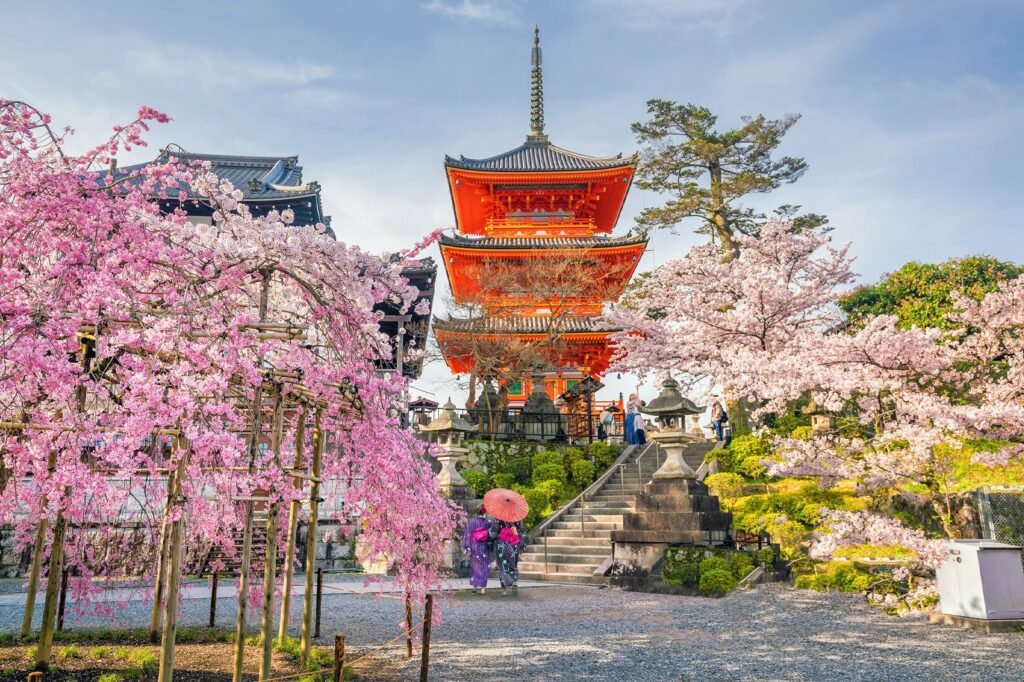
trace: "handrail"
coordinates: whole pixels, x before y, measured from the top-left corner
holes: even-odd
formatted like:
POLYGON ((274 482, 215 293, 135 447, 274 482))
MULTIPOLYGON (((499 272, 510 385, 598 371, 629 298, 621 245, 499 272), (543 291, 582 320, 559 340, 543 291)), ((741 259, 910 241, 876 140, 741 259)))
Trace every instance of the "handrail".
MULTIPOLYGON (((647 448, 639 455, 636 461, 637 467, 637 472, 638 476, 641 476, 642 469, 641 466, 641 461, 651 450, 651 448, 647 448)), ((658 460, 658 456, 659 450, 656 443, 651 443, 656 446, 653 449, 655 453, 655 464, 657 465, 658 460)))
MULTIPOLYGON (((564 515, 575 505, 587 496, 592 497, 594 493, 604 485, 614 472, 622 466, 632 455, 638 446, 629 444, 609 467, 607 471, 603 474, 575 498, 564 505, 553 514, 542 522, 528 533, 528 539, 532 541, 543 535, 545 536, 550 525, 564 515)), ((581 519, 583 515, 583 509, 581 504, 581 519)))

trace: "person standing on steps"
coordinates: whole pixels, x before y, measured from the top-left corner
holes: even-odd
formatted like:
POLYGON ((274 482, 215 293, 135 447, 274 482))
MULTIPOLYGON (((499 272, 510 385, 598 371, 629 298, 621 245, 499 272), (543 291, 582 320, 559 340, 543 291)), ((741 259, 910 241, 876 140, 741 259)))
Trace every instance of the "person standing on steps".
POLYGON ((626 407, 626 413, 624 423, 624 428, 625 432, 624 437, 626 445, 634 445, 638 444, 636 427, 637 421, 641 419, 638 411, 639 401, 637 394, 633 393, 629 397, 626 407))
POLYGON ((490 570, 492 541, 490 532, 492 524, 490 520, 486 518, 486 509, 484 505, 479 506, 476 517, 468 521, 461 544, 464 551, 469 555, 470 563, 470 584, 474 589, 478 589, 481 594, 485 594, 490 570))
POLYGON ((510 587, 513 595, 517 595, 518 567, 519 554, 526 543, 526 532, 522 521, 511 522, 498 520, 490 526, 490 534, 495 543, 495 556, 503 595, 508 595, 510 587))
POLYGON ((609 408, 610 407, 604 407, 600 413, 598 419, 597 436, 600 441, 604 442, 608 438, 614 419, 613 414, 609 408))
POLYGON ((716 436, 717 441, 724 441, 723 426, 728 420, 728 416, 717 395, 712 395, 711 420, 716 436))
POLYGON ((637 409, 634 421, 635 437, 635 443, 638 445, 644 445, 647 443, 646 434, 646 426, 642 415, 639 411, 639 408, 647 404, 642 400, 637 400, 637 409))

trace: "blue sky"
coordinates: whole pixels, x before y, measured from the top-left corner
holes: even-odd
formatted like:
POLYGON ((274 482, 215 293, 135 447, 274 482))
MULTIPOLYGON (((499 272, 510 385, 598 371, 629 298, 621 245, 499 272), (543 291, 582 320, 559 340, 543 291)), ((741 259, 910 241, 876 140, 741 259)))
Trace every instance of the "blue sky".
MULTIPOLYGON (((751 204, 766 208, 789 202, 831 216, 837 241, 853 240, 858 270, 869 281, 909 260, 934 261, 981 252, 1024 262, 1018 215, 1024 115, 1024 3, 997 0, 889 2, 710 0, 588 0, 570 1, 412 0, 405 2, 248 2, 24 3, 7 6, 0 50, 0 96, 27 100, 76 129, 82 144, 91 143, 145 102, 167 112, 176 120, 155 130, 147 158, 169 141, 195 152, 299 155, 307 178, 319 180, 338 237, 374 251, 398 250, 433 228, 454 224, 442 166, 444 153, 486 157, 519 145, 528 129, 529 61, 533 24, 542 26, 547 131, 555 144, 598 156, 636 149, 628 124, 644 117, 646 99, 657 97, 704 104, 719 114, 722 126, 733 126, 742 114, 803 114, 781 151, 808 159, 810 170, 798 183, 751 204)), ((644 268, 682 254, 696 238, 686 227, 654 236, 644 268)), ((619 226, 625 232, 642 206, 658 203, 658 196, 633 189, 619 226)), ((419 385, 445 394, 445 370, 433 366, 419 385)))

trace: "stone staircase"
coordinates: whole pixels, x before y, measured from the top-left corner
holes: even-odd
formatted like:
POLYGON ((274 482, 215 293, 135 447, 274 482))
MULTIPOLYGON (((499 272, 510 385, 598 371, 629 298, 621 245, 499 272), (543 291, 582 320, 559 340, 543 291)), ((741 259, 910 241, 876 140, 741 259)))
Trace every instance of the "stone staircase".
MULTIPOLYGON (((623 529, 623 514, 633 509, 634 500, 666 457, 653 442, 642 446, 632 446, 602 485, 582 497, 548 523, 547 527, 537 529, 531 536, 531 542, 519 558, 520 579, 556 582, 606 584, 608 579, 593 572, 611 555, 611 531, 623 529)), ((695 443, 684 450, 683 458, 695 471, 702 464, 705 454, 712 449, 713 443, 695 443)))

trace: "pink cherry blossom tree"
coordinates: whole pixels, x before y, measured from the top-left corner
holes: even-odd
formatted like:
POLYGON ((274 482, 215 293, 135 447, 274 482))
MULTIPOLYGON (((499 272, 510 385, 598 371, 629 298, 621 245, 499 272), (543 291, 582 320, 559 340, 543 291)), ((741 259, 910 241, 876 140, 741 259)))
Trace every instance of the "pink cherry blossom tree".
MULTIPOLYGON (((39 661, 48 659, 53 615, 52 597, 62 566, 72 566, 83 598, 115 561, 95 556, 95 536, 116 533, 114 521, 133 508, 142 517, 165 515, 151 535, 178 538, 183 547, 221 546, 233 552, 233 535, 251 519, 252 498, 264 497, 275 525, 290 502, 303 494, 291 473, 309 474, 309 459, 298 454, 319 447, 323 454, 321 477, 355 481, 344 491, 346 508, 359 510, 370 558, 386 556, 406 592, 420 596, 438 581, 444 543, 451 535, 456 512, 440 495, 419 441, 398 425, 405 385, 401 376, 379 374, 374 363, 392 354, 371 307, 385 299, 407 308, 418 294, 398 274, 429 240, 405 253, 406 261, 391 264, 328 237, 321 226, 293 227, 288 212, 255 217, 240 202, 241 194, 200 164, 153 164, 140 171, 103 173, 120 152, 142 144, 150 123, 169 120, 148 106, 109 139, 81 156, 65 152, 65 132, 54 132, 47 117, 24 103, 0 101, 0 312, 0 523, 14 525, 21 545, 33 544, 36 556, 50 555, 39 661), (182 212, 161 215, 152 198, 184 198, 187 186, 213 206, 215 225, 193 225, 182 212)), ((268 522, 268 536, 285 538, 268 522)), ((262 592, 274 587, 272 570, 262 592)))

